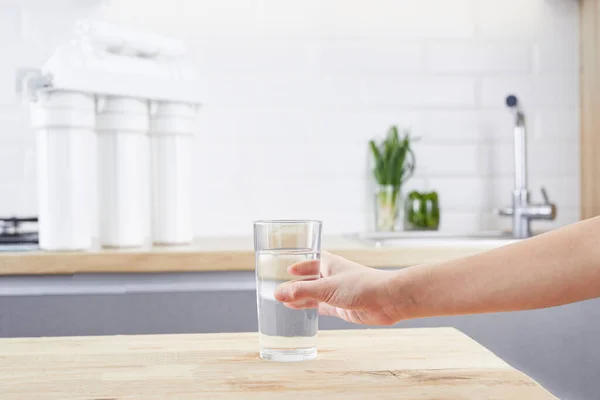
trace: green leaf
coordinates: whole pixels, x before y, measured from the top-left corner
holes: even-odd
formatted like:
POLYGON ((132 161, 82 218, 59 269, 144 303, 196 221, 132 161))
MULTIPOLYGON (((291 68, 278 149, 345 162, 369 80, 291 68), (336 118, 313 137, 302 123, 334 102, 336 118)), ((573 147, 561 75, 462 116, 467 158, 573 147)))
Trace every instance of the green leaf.
POLYGON ((371 150, 377 163, 382 162, 383 162, 381 154, 375 142, 376 141, 371 140, 369 143, 371 150))
POLYGON ((392 127, 392 131, 393 141, 395 145, 398 145, 400 142, 399 137, 398 130, 396 126, 394 126, 392 127))
POLYGON ((374 140, 369 141, 369 145, 375 162, 373 172, 375 178, 380 185, 391 185, 399 190, 401 186, 412 174, 414 170, 414 154, 411 149, 410 137, 406 131, 402 132, 405 133, 401 139, 397 126, 391 126, 382 142, 378 145, 374 140))

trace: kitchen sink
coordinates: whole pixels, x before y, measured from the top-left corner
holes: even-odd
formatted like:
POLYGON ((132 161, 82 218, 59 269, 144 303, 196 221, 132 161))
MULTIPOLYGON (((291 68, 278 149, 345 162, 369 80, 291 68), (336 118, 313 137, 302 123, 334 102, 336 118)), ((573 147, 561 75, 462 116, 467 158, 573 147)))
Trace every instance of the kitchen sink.
POLYGON ((520 239, 514 239, 510 231, 490 231, 468 232, 458 232, 420 231, 404 232, 369 232, 353 234, 351 237, 364 243, 372 244, 377 247, 396 247, 408 245, 413 246, 425 245, 428 246, 466 246, 493 245, 503 245, 518 241, 520 239))
POLYGON ((422 231, 403 231, 401 232, 371 232, 355 234, 359 239, 368 240, 386 240, 409 239, 471 239, 492 240, 501 239, 514 240, 510 231, 495 231, 465 232, 458 232, 422 231))

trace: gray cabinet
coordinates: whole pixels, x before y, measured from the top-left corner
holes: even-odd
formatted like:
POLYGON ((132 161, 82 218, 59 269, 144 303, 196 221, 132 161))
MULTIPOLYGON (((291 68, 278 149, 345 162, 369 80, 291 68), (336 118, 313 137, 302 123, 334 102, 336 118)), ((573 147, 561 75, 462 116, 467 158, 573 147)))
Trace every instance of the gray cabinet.
MULTIPOLYGON (((217 284, 196 288, 189 285, 182 291, 163 286, 161 290, 129 290, 124 293, 97 292, 92 294, 74 291, 72 286, 62 294, 18 294, 13 290, 12 294, 0 296, 0 337, 92 335, 238 332, 257 330, 255 292, 247 286, 237 289, 217 284)), ((542 310, 497 314, 421 319, 399 323, 396 327, 454 326, 475 339, 515 367, 530 375, 563 399, 600 399, 600 347, 598 343, 600 336, 600 299, 566 306, 542 310)), ((346 323, 338 319, 321 317, 319 329, 362 329, 363 327, 346 323)))

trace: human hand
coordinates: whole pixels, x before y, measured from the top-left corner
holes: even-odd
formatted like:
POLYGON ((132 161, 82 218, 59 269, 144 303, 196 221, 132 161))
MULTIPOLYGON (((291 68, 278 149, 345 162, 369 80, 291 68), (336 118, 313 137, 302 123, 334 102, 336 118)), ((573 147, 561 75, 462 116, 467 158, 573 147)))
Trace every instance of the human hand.
POLYGON ((299 280, 283 283, 276 290, 274 295, 276 300, 283 302, 289 308, 298 309, 318 307, 321 315, 335 316, 353 323, 371 325, 391 325, 399 321, 402 317, 395 304, 391 294, 390 285, 395 272, 391 271, 383 271, 366 267, 343 258, 323 251, 320 260, 310 260, 297 263, 288 267, 288 273, 297 276, 313 276, 321 274, 322 278, 314 280, 299 280))

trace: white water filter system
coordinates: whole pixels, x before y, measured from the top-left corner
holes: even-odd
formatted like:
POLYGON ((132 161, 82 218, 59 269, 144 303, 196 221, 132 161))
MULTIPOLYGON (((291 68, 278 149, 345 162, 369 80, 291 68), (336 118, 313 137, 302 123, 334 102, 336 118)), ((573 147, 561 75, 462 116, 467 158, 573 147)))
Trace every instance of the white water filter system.
POLYGON ((31 103, 30 112, 32 125, 36 131, 37 147, 37 179, 39 226, 39 247, 45 250, 84 250, 92 245, 91 208, 91 167, 93 136, 95 121, 94 97, 88 94, 58 90, 41 94, 31 103))
POLYGON ((152 240, 155 245, 178 245, 190 243, 193 239, 193 234, 191 212, 191 177, 192 165, 191 161, 193 145, 194 120, 197 110, 197 106, 193 104, 166 102, 155 102, 151 107, 151 121, 150 125, 151 147, 152 181, 152 240))
POLYGON ((146 220, 148 216, 144 204, 148 192, 146 175, 148 170, 148 133, 149 125, 148 102, 144 100, 119 96, 98 97, 96 126, 97 142, 97 161, 99 224, 99 241, 101 246, 118 248, 139 247, 143 245, 148 236, 146 220))
POLYGON ((195 116, 199 106, 200 83, 195 68, 187 60, 185 47, 181 41, 100 22, 81 21, 76 26, 74 40, 58 47, 42 68, 39 76, 31 77, 25 82, 31 104, 31 120, 38 136, 38 174, 40 247, 45 250, 85 250, 90 248, 95 236, 103 247, 140 247, 149 236, 154 244, 177 245, 190 243, 194 237, 191 222, 191 153, 195 116), (98 192, 98 231, 92 229, 92 185, 96 185, 98 192), (97 174, 94 176, 90 163, 97 157, 97 174), (143 205, 151 201, 151 212, 143 205))

